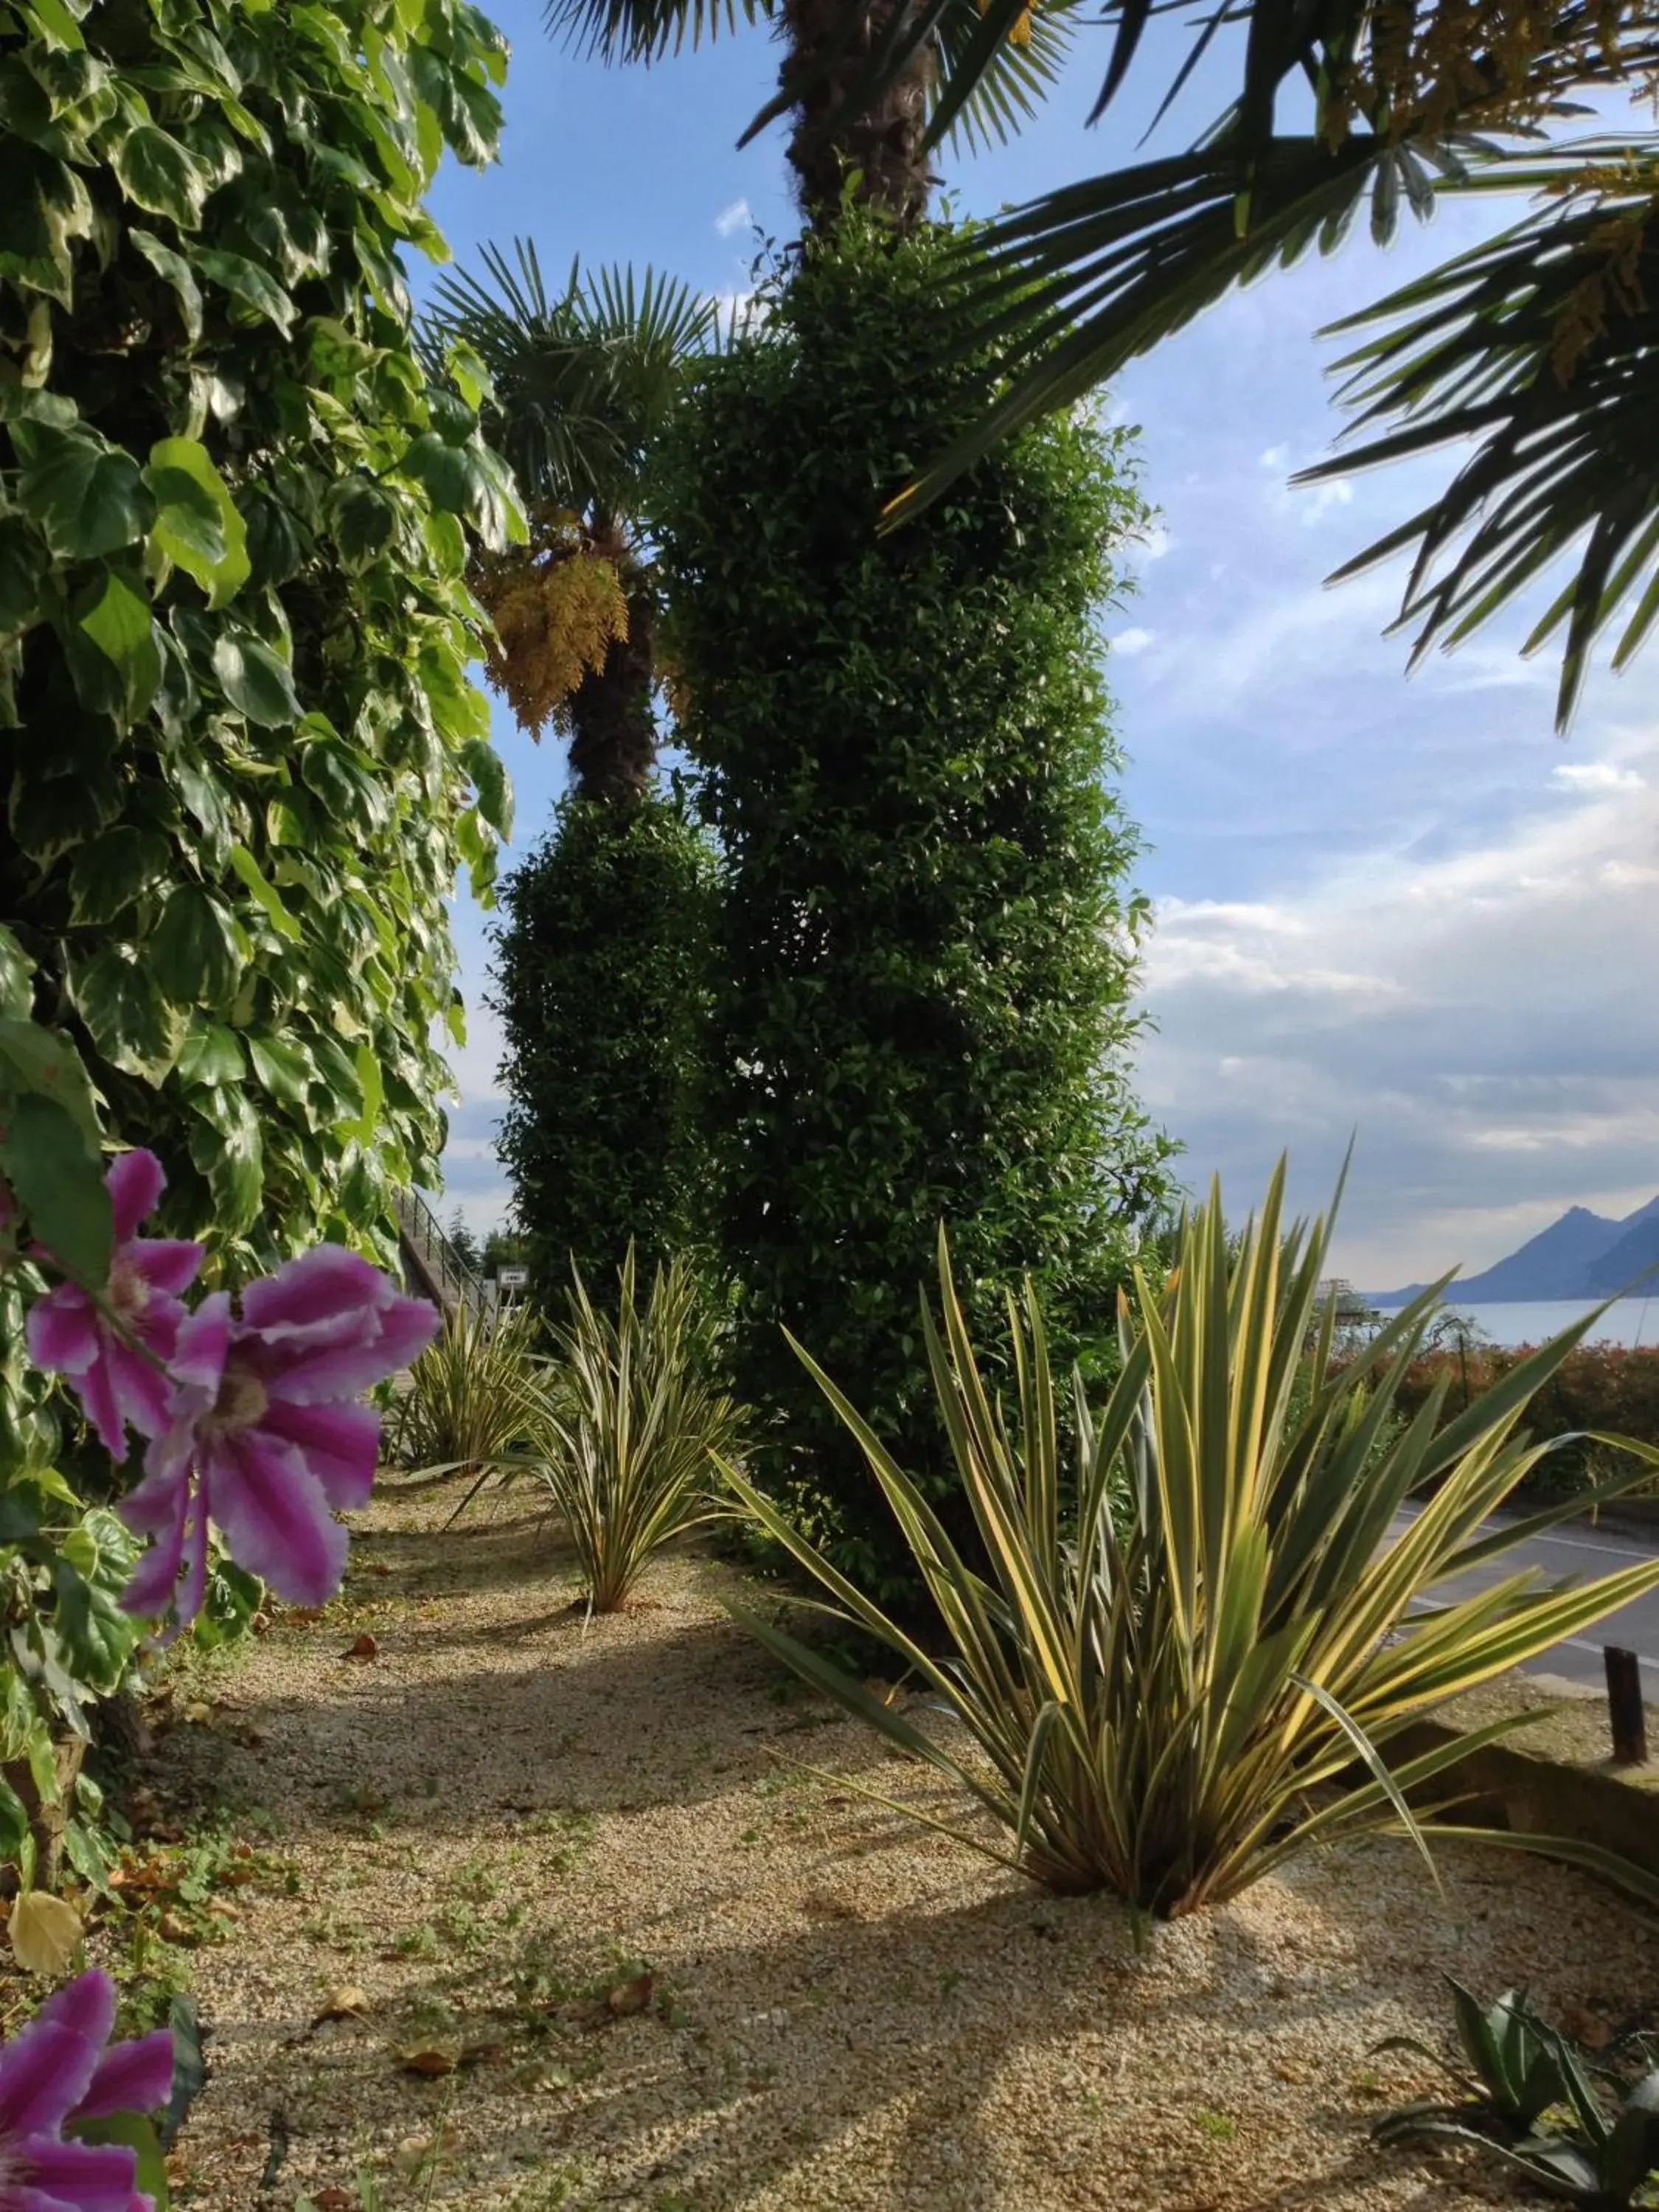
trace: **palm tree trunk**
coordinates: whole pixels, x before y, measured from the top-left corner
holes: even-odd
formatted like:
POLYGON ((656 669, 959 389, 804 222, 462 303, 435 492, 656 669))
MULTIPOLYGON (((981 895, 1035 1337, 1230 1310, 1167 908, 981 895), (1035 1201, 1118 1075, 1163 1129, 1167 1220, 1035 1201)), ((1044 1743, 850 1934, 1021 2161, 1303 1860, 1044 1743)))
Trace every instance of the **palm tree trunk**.
POLYGON ((909 230, 925 216, 933 178, 923 143, 934 69, 932 50, 924 44, 896 81, 865 111, 851 116, 844 112, 873 46, 884 38, 898 14, 910 15, 917 0, 873 0, 855 38, 847 40, 847 0, 783 0, 791 50, 780 75, 783 89, 802 83, 788 151, 802 210, 815 230, 834 226, 848 176, 857 178, 853 198, 886 214, 901 231, 909 230))
POLYGON ((647 796, 659 744, 653 700, 656 679, 654 653, 657 609, 649 584, 638 572, 623 571, 629 611, 629 635, 610 644, 603 665, 583 678, 569 699, 569 763, 577 796, 625 808, 636 805, 647 796))

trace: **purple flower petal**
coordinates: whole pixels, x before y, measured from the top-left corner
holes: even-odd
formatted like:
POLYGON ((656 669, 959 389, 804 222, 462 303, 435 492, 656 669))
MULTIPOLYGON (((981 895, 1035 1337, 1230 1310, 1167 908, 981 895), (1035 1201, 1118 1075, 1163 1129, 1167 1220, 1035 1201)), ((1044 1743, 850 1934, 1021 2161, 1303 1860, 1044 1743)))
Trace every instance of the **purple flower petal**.
POLYGON ((155 1534, 174 1526, 182 1517, 184 1502, 188 1494, 195 1440, 194 1430, 188 1420, 180 1420, 149 1443, 144 1458, 145 1477, 118 1503, 117 1510, 126 1525, 137 1534, 155 1534))
POLYGON ((17 2192, 17 2202, 25 2206, 40 2192, 36 2201, 53 2208, 66 2207, 69 2212, 129 2212, 135 2194, 137 2154, 130 2147, 36 2141, 27 2148, 28 2179, 34 2186, 17 2192))
MULTIPOLYGON (((167 2104, 171 2095, 174 2065, 173 2039, 171 2030, 159 2030, 143 2037, 114 2045, 106 2051, 99 2064, 88 2090, 72 2117, 78 2121, 118 2112, 149 2113, 167 2104)), ((106 2039, 108 2028, 98 2040, 106 2039)))
POLYGON ((308 1328, 376 1305, 388 1279, 362 1256, 341 1246, 326 1243, 283 1265, 274 1276, 252 1283, 242 1296, 243 1322, 260 1332, 308 1328))
POLYGON ((166 1177, 155 1155, 142 1147, 119 1155, 112 1164, 104 1180, 112 1202, 115 1242, 120 1245, 133 1237, 140 1223, 154 1210, 166 1186, 166 1177))
POLYGON ((210 1405, 221 1381, 233 1331, 229 1296, 220 1291, 209 1296, 181 1325, 170 1364, 173 1375, 181 1383, 208 1392, 210 1405))
POLYGON ((112 1978, 100 1969, 89 1969, 54 1993, 40 2008, 36 2020, 66 2027, 101 2048, 107 2041, 114 2026, 118 1996, 112 1978))
POLYGON ((204 1255, 204 1245, 179 1240, 137 1239, 128 1245, 124 1255, 127 1266, 158 1291, 174 1295, 184 1291, 195 1279, 204 1255))
POLYGON ((264 1339, 269 1356, 267 1386, 272 1395, 294 1403, 315 1403, 355 1396, 404 1368, 431 1341, 441 1323, 436 1308, 424 1301, 397 1297, 378 1312, 374 1328, 343 1332, 331 1341, 315 1345, 284 1345, 264 1339))
POLYGON ((207 1503, 238 1565, 262 1577, 286 1602, 319 1606, 337 1591, 349 1547, 348 1532, 332 1519, 322 1485, 307 1471, 295 1448, 253 1429, 228 1436, 213 1448, 208 1461, 207 1503))
MULTIPOLYGON (((107 1378, 112 1401, 121 1416, 147 1438, 161 1434, 170 1422, 174 1389, 170 1378, 140 1352, 125 1345, 112 1342, 99 1372, 107 1378)), ((125 1458, 125 1437, 118 1448, 105 1443, 117 1459, 125 1458)))
POLYGON ((126 1461, 128 1447, 116 1381, 108 1356, 94 1363, 82 1376, 68 1378, 87 1418, 106 1450, 118 1464, 126 1461))
MULTIPOLYGON (((123 1610, 139 1619, 158 1619, 166 1613, 173 1601, 180 1569, 184 1563, 188 1491, 179 1485, 167 1499, 167 1521, 159 1519, 161 1501, 159 1491, 153 1508, 147 1508, 144 1520, 157 1539, 149 1551, 139 1559, 120 1598, 123 1610)), ((136 1492, 121 1505, 122 1518, 133 1526, 132 1504, 136 1492)))
POLYGON ((31 1360, 44 1370, 69 1376, 81 1375, 92 1366, 99 1353, 100 1340, 97 1314, 88 1294, 76 1285, 61 1284, 33 1306, 26 1320, 26 1339, 31 1360))
POLYGON ((97 2045, 58 2021, 36 2020, 0 2051, 0 2138, 57 2134, 64 2118, 87 2092, 99 2057, 97 2045))
POLYGON ((362 1405, 332 1402, 314 1406, 294 1405, 273 1399, 261 1419, 260 1429, 292 1444, 322 1487, 329 1504, 337 1511, 360 1507, 368 1502, 378 1466, 380 1417, 374 1409, 362 1405))

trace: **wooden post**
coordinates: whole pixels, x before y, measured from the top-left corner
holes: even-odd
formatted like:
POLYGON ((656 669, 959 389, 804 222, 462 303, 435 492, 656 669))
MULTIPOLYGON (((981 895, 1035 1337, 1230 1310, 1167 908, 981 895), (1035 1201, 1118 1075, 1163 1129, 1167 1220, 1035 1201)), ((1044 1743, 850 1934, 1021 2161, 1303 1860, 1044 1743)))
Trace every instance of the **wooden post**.
POLYGON ((1614 1765, 1644 1764, 1648 1755, 1640 1662, 1637 1654, 1615 1647, 1603 1648, 1614 1765))

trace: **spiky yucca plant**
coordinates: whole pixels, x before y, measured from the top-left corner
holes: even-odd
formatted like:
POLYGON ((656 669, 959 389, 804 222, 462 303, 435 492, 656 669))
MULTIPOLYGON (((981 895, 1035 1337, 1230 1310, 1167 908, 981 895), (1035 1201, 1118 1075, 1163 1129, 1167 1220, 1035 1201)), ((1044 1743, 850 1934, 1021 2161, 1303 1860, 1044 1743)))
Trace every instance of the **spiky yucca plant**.
POLYGON ((407 1467, 431 1473, 491 1469, 507 1452, 541 1435, 544 1406, 537 1358, 542 1331, 541 1316, 532 1307, 522 1305, 495 1313, 464 1306, 448 1311, 441 1331, 413 1366, 392 1428, 392 1455, 407 1467))
POLYGON ((559 1389, 549 1398, 546 1440, 537 1468, 565 1522, 578 1555, 589 1612, 614 1612, 623 1604, 652 1554, 671 1538, 707 1521, 720 1509, 713 1456, 738 1450, 744 1415, 715 1381, 715 1322, 688 1262, 678 1255, 656 1271, 647 1299, 638 1297, 635 1251, 631 1242, 619 1273, 619 1295, 614 1313, 594 1305, 578 1269, 568 1300, 568 1317, 553 1332, 559 1357, 559 1389))
MULTIPOLYGON (((1121 1303, 1121 1376, 1097 1413, 1076 1391, 1074 1509, 1065 1512, 1057 1402, 1037 1301, 1010 1302, 1018 1402, 1012 1419, 983 1388, 940 1237, 941 1330, 923 1306, 935 1391, 979 1541, 971 1558, 830 1378, 812 1370, 859 1441, 911 1548, 940 1620, 946 1653, 906 1632, 836 1571, 742 1474, 725 1470, 736 1497, 861 1629, 875 1634, 962 1723, 973 1748, 934 1735, 770 1620, 744 1615, 754 1635, 810 1683, 960 1783, 995 1820, 1001 1840, 956 1832, 1056 1891, 1114 1890, 1139 1911, 1171 1917, 1228 1899, 1306 1846, 1413 1822, 1405 1796, 1527 1717, 1495 1723, 1388 1770, 1381 1750, 1413 1720, 1659 1584, 1659 1560, 1579 1587, 1547 1586, 1524 1570, 1471 1595, 1434 1595, 1438 1586, 1584 1506, 1583 1498, 1490 1532, 1484 1525, 1547 1449, 1516 1433, 1525 1404, 1591 1323, 1586 1316, 1443 1425, 1444 1383, 1386 1445, 1395 1393, 1432 1320, 1443 1284, 1420 1296, 1357 1353, 1334 1362, 1335 1307, 1319 1304, 1330 1229, 1323 1218, 1282 1233, 1283 1165, 1231 1260, 1218 1187, 1183 1223, 1167 1285, 1139 1278, 1121 1303), (1311 1356, 1312 1392, 1296 1387, 1311 1356)), ((1607 1854, 1518 1836, 1507 1840, 1615 1869, 1607 1854)), ((1590 1495, 1607 1498, 1634 1485, 1635 1474, 1590 1495)))

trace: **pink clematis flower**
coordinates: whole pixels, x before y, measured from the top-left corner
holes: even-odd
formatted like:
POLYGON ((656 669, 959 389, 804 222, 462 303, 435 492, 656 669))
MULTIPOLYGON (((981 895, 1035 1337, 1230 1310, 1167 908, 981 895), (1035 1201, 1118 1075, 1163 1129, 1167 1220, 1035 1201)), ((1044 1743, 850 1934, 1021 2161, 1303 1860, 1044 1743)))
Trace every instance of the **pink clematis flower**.
POLYGON ((166 1425, 170 1394, 167 1379, 155 1362, 170 1358, 185 1310, 177 1295, 189 1286, 200 1267, 204 1249, 195 1243, 139 1237, 138 1224, 154 1209, 166 1184, 160 1162, 147 1150, 133 1150, 117 1158, 105 1178, 112 1208, 115 1243, 105 1302, 127 1335, 80 1285, 64 1281, 35 1304, 27 1317, 27 1342, 35 1364, 66 1377, 104 1447, 118 1463, 127 1458, 127 1423, 149 1438, 166 1425), (153 1357, 134 1347, 134 1337, 153 1357))
POLYGON ((107 1975, 90 1971, 54 1995, 25 2028, 0 2051, 0 2212, 150 2212, 152 2200, 136 2189, 136 2155, 128 2146, 85 2144, 61 2139, 64 2124, 121 2112, 149 2112, 168 2100, 173 2069, 173 2038, 166 2030, 106 2050, 115 2017, 116 1991, 107 1975))
POLYGON ((246 1290, 237 1319, 225 1294, 210 1297, 181 1325, 171 1366, 176 1384, 167 1424, 147 1450, 144 1479, 118 1509, 131 1529, 155 1540, 123 1597, 129 1612, 152 1618, 173 1607, 181 1624, 199 1610, 204 1588, 208 1521, 218 1523, 234 1559, 289 1602, 319 1605, 340 1586, 349 1543, 334 1514, 367 1503, 378 1463, 380 1414, 358 1401, 361 1393, 405 1366, 433 1338, 440 1316, 430 1304, 404 1296, 386 1276, 343 1247, 321 1245, 246 1290))

